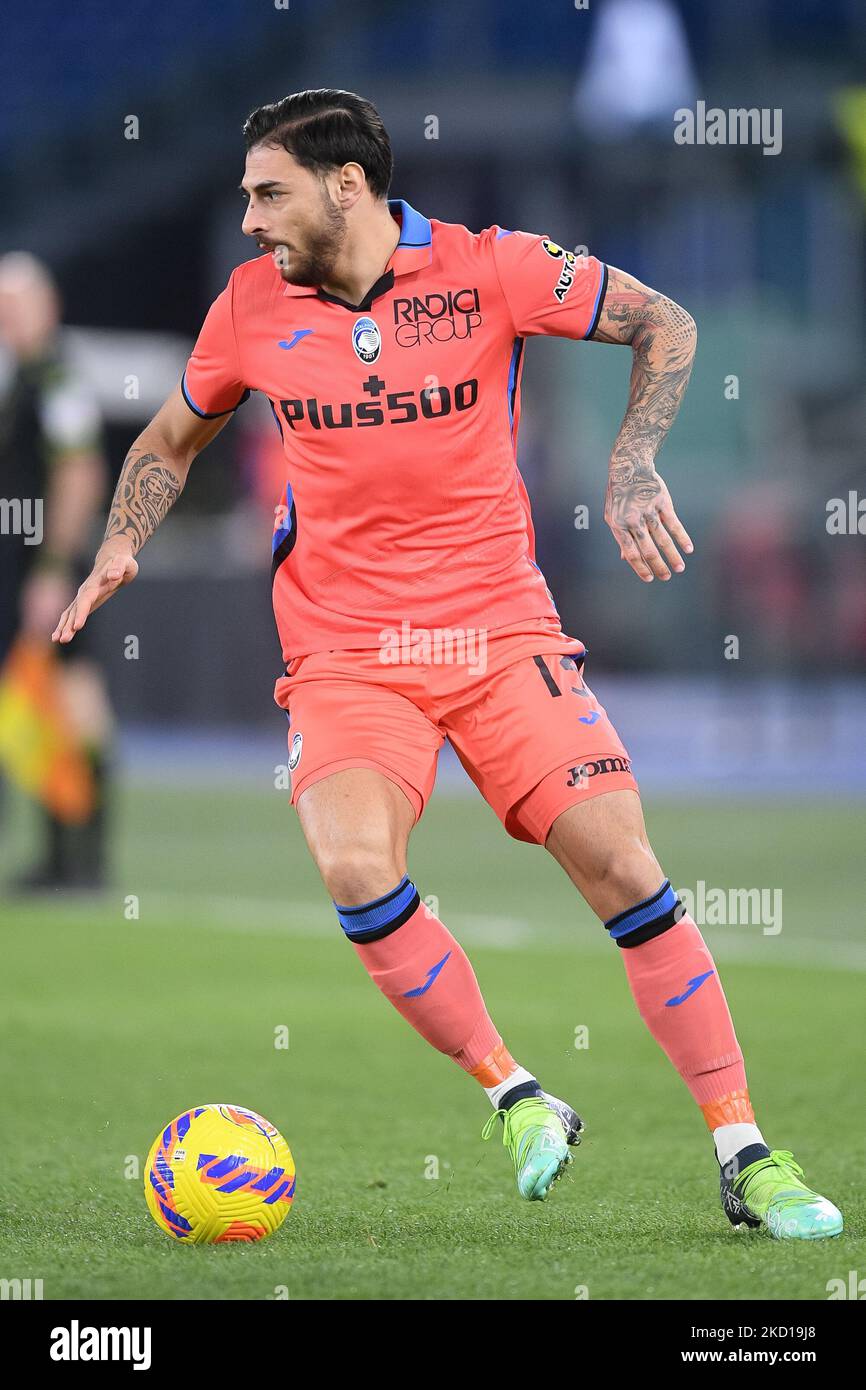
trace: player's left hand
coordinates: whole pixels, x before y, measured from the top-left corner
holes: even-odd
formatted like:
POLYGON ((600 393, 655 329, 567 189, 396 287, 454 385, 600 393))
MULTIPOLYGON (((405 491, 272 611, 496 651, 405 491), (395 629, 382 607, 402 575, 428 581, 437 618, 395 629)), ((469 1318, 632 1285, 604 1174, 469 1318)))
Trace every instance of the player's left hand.
POLYGON ((682 572, 686 565, 679 550, 691 555, 694 548, 691 539, 676 515, 667 486, 656 471, 652 460, 635 459, 625 460, 614 456, 610 465, 604 516, 620 548, 621 556, 644 582, 652 582, 653 577, 669 581, 672 572, 682 572))

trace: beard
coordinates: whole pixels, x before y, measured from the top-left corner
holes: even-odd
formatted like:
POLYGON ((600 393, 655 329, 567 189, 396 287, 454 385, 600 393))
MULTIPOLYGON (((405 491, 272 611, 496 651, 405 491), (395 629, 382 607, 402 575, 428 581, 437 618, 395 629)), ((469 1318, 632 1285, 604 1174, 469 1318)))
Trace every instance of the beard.
POLYGON ((322 188, 322 219, 318 226, 309 232, 303 249, 290 254, 290 259, 279 265, 281 277, 294 284, 306 287, 317 287, 328 280, 337 262, 347 234, 346 216, 341 209, 332 203, 325 188, 322 188))

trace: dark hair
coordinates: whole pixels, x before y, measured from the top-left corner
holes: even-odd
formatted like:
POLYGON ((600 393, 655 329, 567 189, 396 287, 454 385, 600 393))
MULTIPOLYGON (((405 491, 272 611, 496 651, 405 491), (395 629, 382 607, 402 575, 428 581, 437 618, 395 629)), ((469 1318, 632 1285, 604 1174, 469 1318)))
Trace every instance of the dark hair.
POLYGON ((319 174, 349 162, 356 162, 364 169, 368 186, 375 197, 386 198, 390 186, 393 170, 393 158, 389 136, 375 107, 370 102, 354 93, 337 89, 312 89, 295 93, 279 101, 259 107, 248 116, 243 129, 247 149, 259 144, 282 146, 305 168, 319 174))

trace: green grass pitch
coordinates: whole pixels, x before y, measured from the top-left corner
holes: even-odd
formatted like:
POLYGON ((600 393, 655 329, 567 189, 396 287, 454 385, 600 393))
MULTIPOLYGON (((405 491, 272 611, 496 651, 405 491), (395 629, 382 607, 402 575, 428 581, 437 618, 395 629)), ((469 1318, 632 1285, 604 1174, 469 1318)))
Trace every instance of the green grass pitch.
POLYGON ((571 1169, 545 1204, 520 1201, 501 1140, 479 1141, 490 1107, 472 1081, 418 1038, 374 990, 342 935, 284 794, 206 787, 178 790, 126 785, 119 800, 116 891, 103 900, 3 907, 2 1218, 0 1277, 42 1279, 45 1299, 573 1299, 584 1289, 590 1299, 827 1299, 827 1280, 865 1269, 862 1105, 856 1092, 864 1072, 862 890, 858 877, 863 809, 855 804, 648 803, 652 843, 675 886, 780 887, 784 895, 783 930, 768 936, 757 926, 707 928, 734 1014, 759 1122, 772 1146, 792 1148, 810 1180, 844 1210, 847 1232, 834 1242, 781 1243, 762 1233, 734 1234, 720 1210, 711 1144, 687 1090, 644 1029, 630 997, 619 955, 549 855, 509 840, 480 798, 436 795, 413 838, 410 873, 468 949, 494 1018, 514 1055, 582 1113, 588 1130, 571 1169), (257 1108, 286 1133, 299 1170, 295 1204, 279 1233, 257 1246, 184 1248, 165 1237, 149 1218, 136 1169, 159 1128, 184 1108, 217 1099, 257 1108), (139 900, 138 920, 124 915, 125 898, 139 900), (288 1028, 288 1049, 273 1045, 280 1027, 288 1028), (588 1030, 588 1048, 574 1047, 579 1026, 588 1030))

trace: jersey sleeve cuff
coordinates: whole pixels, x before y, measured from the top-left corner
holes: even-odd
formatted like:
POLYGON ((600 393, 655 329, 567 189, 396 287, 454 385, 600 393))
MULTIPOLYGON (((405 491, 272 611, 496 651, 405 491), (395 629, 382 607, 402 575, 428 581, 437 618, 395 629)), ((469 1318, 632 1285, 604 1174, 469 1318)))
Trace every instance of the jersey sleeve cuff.
POLYGON ((584 336, 585 340, 590 338, 598 326, 599 319, 603 308, 608 282, 608 268, 606 263, 602 263, 602 272, 590 324, 584 336))
POLYGON ((188 390, 186 382, 186 373, 184 372, 181 379, 181 390, 185 401, 189 408, 199 417, 205 419, 215 419, 232 413, 250 397, 250 391, 247 387, 240 398, 234 406, 222 411, 210 412, 201 409, 192 398, 188 390))

